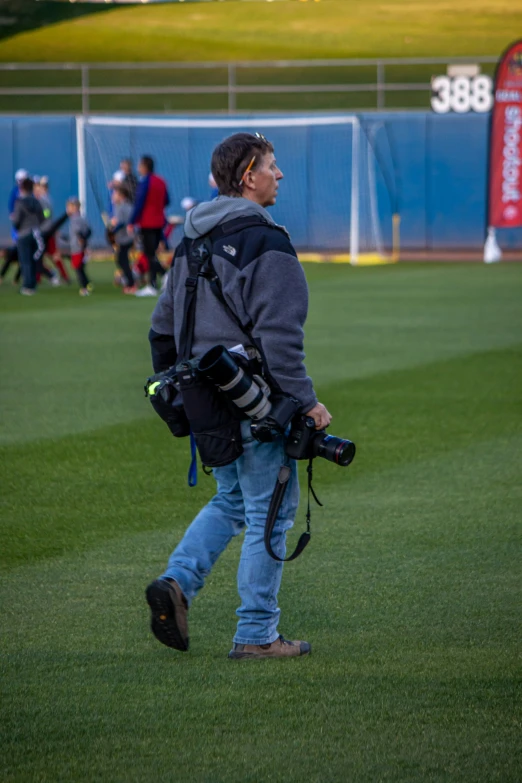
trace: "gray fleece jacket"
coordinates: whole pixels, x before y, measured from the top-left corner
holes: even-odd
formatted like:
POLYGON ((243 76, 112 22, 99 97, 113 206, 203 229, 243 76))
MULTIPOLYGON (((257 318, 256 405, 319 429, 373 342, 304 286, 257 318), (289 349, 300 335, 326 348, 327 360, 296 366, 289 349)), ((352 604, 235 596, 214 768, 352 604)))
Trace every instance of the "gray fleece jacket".
POLYGON ((118 204, 114 205, 113 215, 116 220, 116 227, 117 229, 114 236, 115 242, 118 246, 129 246, 133 244, 133 236, 127 232, 127 226, 130 222, 133 209, 133 205, 129 201, 125 201, 118 204))
POLYGON ((20 197, 16 201, 12 215, 10 216, 12 224, 17 231, 20 239, 30 235, 35 229, 39 229, 42 225, 44 221, 44 216, 42 208, 38 200, 32 194, 20 197))
POLYGON ((78 254, 84 251, 87 245, 87 242, 91 232, 90 228, 85 218, 78 212, 69 216, 69 234, 70 250, 71 254, 78 254))
MULTIPOLYGON (((271 374, 283 391, 299 399, 303 413, 309 411, 317 402, 312 382, 304 366, 303 332, 308 306, 308 289, 304 272, 286 232, 278 227, 264 208, 246 199, 220 196, 212 201, 199 204, 187 214, 185 226, 186 239, 178 247, 165 289, 158 301, 152 316, 152 330, 158 334, 173 337, 177 348, 179 344, 185 293, 185 281, 189 274, 186 254, 189 241, 208 233, 217 226, 241 217, 256 215, 264 221, 258 225, 233 232, 213 242, 212 263, 220 281, 225 299, 242 324, 250 328, 255 341, 261 349, 271 374)), ((249 337, 238 326, 215 296, 204 278, 198 280, 193 354, 198 357, 217 344, 230 348, 240 344, 249 346, 249 337)))

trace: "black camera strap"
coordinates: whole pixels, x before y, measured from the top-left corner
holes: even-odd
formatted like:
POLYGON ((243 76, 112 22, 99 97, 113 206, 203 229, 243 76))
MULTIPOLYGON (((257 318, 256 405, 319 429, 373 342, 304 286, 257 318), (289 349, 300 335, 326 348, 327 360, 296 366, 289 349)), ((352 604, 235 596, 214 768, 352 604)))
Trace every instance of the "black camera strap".
POLYGON ((198 279, 204 267, 208 250, 204 243, 195 248, 194 242, 187 252, 187 258, 189 274, 185 281, 185 291, 182 325, 180 336, 178 355, 178 362, 185 362, 191 359, 195 327, 196 305, 198 279))
POLYGON ((208 235, 192 242, 187 252, 187 259, 189 270, 189 275, 184 282, 186 289, 179 349, 179 362, 187 361, 191 358, 195 327, 197 292, 198 279, 202 276, 209 284, 212 292, 227 311, 229 315, 243 332, 252 340, 250 329, 242 324, 236 314, 230 307, 224 297, 219 279, 216 274, 211 261, 212 257, 212 237, 208 235))
POLYGON ((303 551, 311 539, 311 505, 310 501, 311 495, 319 507, 323 505, 319 500, 312 485, 313 475, 313 458, 311 458, 307 467, 308 482, 308 492, 306 522, 307 527, 306 532, 301 534, 294 552, 288 558, 281 558, 274 553, 271 544, 272 533, 283 501, 291 474, 291 468, 285 465, 280 468, 275 487, 271 500, 265 526, 264 537, 265 548, 270 556, 275 560, 281 562, 288 562, 297 558, 303 551))

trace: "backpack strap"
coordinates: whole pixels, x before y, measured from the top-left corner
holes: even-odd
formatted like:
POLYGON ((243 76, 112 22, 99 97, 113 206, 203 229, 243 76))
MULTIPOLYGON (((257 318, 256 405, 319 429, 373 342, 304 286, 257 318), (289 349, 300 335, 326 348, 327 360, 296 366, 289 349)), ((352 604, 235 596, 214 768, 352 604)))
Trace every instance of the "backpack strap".
POLYGON ((188 248, 187 258, 189 270, 189 275, 185 281, 185 293, 182 325, 178 355, 178 360, 180 363, 190 360, 192 353, 195 325, 195 319, 197 288, 198 280, 205 263, 211 258, 211 252, 203 241, 196 247, 193 241, 188 248))
POLYGON ((238 218, 218 226, 206 236, 201 238, 208 252, 208 257, 204 268, 201 272, 201 276, 205 277, 209 283, 212 292, 241 331, 247 335, 251 344, 256 350, 261 360, 264 374, 273 392, 281 394, 283 393, 277 381, 271 376, 265 356, 261 346, 253 335, 253 323, 244 325, 234 310, 230 307, 223 294, 221 282, 212 264, 212 254, 213 246, 216 241, 229 235, 248 228, 261 225, 287 232, 280 227, 267 221, 261 216, 248 217, 238 218))
POLYGON ((213 246, 216 241, 230 235, 249 228, 262 226, 283 232, 288 237, 285 229, 269 222, 261 215, 252 215, 233 219, 217 226, 209 233, 186 243, 189 274, 185 282, 186 290, 178 356, 179 363, 191 359, 195 325, 195 315, 198 277, 204 277, 208 282, 212 292, 241 331, 247 335, 252 345, 258 352, 262 362, 265 375, 273 391, 281 392, 279 385, 271 376, 262 349, 252 334, 253 324, 244 325, 224 297, 221 283, 212 263, 212 256, 213 246))

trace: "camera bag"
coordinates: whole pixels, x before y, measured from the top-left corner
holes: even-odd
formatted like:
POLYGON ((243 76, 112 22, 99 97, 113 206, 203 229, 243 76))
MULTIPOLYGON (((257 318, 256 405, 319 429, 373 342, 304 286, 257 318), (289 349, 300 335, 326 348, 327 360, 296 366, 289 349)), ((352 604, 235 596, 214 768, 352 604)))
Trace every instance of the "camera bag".
MULTIPOLYGON (((177 378, 185 412, 203 465, 207 467, 220 467, 232 463, 243 453, 241 430, 241 416, 215 385, 199 372, 197 365, 198 361, 192 355, 196 313, 197 285, 201 278, 208 282, 213 293, 225 308, 230 316, 254 343, 249 330, 243 326, 224 298, 219 280, 212 265, 212 247, 217 235, 224 236, 222 225, 204 237, 191 241, 185 238, 189 274, 185 282, 184 307, 177 366, 177 378)), ((259 219, 243 219, 231 221, 227 234, 259 223, 259 219)))
MULTIPOLYGON (((179 388, 185 414, 196 443, 203 465, 207 467, 222 467, 234 461, 243 453, 241 430, 241 418, 236 409, 216 387, 197 370, 197 362, 192 355, 196 313, 197 283, 202 279, 210 286, 212 292, 226 310, 230 317, 247 336, 259 355, 263 374, 274 392, 280 392, 279 386, 270 375, 261 350, 252 335, 252 325, 243 325, 224 297, 219 279, 212 265, 212 249, 215 241, 247 228, 262 225, 281 231, 285 230, 269 222, 260 216, 248 216, 234 219, 218 226, 206 235, 194 240, 183 239, 190 274, 185 281, 185 293, 181 334, 176 366, 177 383, 179 388)), ((172 432, 179 437, 187 433, 181 426, 179 433, 172 432)), ((259 365, 257 361, 255 372, 259 372, 259 365)), ((176 404, 178 417, 181 412, 176 404)))

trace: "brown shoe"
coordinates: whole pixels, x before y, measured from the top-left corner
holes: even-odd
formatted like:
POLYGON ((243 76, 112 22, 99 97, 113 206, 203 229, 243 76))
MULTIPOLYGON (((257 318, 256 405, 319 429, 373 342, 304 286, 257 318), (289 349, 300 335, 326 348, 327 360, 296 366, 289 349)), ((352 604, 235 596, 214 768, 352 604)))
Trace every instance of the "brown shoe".
POLYGON ((281 634, 273 643, 262 645, 254 645, 234 644, 233 649, 229 652, 228 657, 232 659, 252 659, 271 658, 294 657, 307 655, 311 653, 311 647, 310 643, 303 641, 291 641, 285 640, 281 634))
POLYGON ((187 651, 189 647, 188 622, 188 603, 177 582, 172 579, 158 579, 148 586, 146 592, 146 598, 151 610, 151 629, 158 641, 167 646, 180 651, 187 651))

